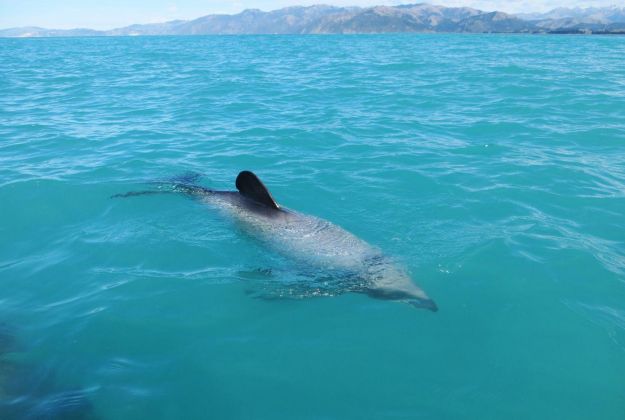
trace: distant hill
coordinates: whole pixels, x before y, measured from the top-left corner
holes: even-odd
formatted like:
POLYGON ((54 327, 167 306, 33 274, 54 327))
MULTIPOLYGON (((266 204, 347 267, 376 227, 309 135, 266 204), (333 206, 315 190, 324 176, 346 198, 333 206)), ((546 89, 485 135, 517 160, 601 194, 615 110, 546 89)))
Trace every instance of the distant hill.
POLYGON ((517 17, 527 20, 559 20, 567 18, 575 19, 579 21, 608 23, 625 22, 625 7, 610 6, 598 8, 597 7, 581 8, 557 8, 545 13, 518 14, 517 17))
POLYGON ((66 30, 48 29, 37 27, 21 27, 19 28, 12 28, 0 30, 0 37, 48 37, 71 36, 101 36, 105 34, 101 31, 93 30, 91 29, 81 28, 66 30))
POLYGON ((625 7, 611 6, 610 7, 570 8, 557 8, 545 13, 521 14, 517 17, 533 22, 538 27, 546 31, 551 31, 559 33, 573 33, 577 32, 596 33, 625 33, 625 7))
POLYGON ((497 11, 488 12, 466 7, 446 7, 421 3, 396 6, 354 7, 338 7, 323 5, 304 7, 290 7, 267 12, 255 9, 249 9, 234 15, 217 14, 204 16, 193 20, 181 20, 151 24, 137 24, 105 31, 85 29, 58 30, 35 27, 12 28, 0 30, 0 37, 111 36, 170 35, 241 34, 336 34, 359 33, 427 32, 476 33, 625 33, 625 7, 616 7, 576 9, 559 8, 543 14, 528 14, 512 15, 497 11))

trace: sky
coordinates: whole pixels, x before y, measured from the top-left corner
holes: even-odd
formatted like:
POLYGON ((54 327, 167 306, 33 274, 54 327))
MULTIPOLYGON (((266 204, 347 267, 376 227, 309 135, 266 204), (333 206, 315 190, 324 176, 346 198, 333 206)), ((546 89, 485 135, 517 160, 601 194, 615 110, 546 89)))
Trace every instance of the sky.
MULTIPOLYGON (((234 14, 250 7, 267 11, 296 5, 329 4, 340 6, 357 6, 394 5, 423 2, 424 0, 234 0, 139 0, 132 1, 124 0, 0 0, 0 28, 28 26, 38 26, 53 29, 85 28, 100 29, 110 29, 137 23, 152 23, 180 19, 192 19, 209 14, 218 13, 234 14)), ((600 7, 622 2, 624 0, 431 0, 426 2, 446 6, 466 6, 488 11, 497 10, 512 13, 539 12, 547 11, 557 7, 600 7)))

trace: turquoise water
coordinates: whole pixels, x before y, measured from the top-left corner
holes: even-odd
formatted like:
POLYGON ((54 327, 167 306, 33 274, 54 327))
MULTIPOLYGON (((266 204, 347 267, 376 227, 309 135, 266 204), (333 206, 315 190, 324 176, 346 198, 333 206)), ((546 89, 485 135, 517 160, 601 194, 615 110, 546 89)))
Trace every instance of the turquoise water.
POLYGON ((562 36, 385 35, 381 36, 257 36, 41 39, 0 39, 0 418, 196 419, 624 419, 625 413, 625 43, 622 38, 562 36), (405 263, 415 281, 439 304, 437 313, 354 294, 303 300, 261 300, 247 294, 254 273, 268 270, 288 277, 290 266, 199 202, 172 193, 111 200, 115 193, 151 188, 149 183, 190 171, 203 173, 202 185, 231 190, 239 169, 255 170, 284 206, 331 220, 405 263))

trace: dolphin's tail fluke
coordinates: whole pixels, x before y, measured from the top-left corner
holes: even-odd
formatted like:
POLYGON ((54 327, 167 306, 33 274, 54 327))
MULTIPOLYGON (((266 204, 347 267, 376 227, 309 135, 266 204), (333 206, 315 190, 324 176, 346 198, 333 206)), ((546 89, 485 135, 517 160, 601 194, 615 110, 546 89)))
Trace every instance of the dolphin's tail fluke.
POLYGON ((120 193, 110 196, 110 198, 125 198, 139 196, 144 195, 161 194, 172 193, 175 191, 157 190, 144 190, 142 191, 132 191, 124 193, 120 193))
POLYGON ((146 195, 160 194, 183 193, 193 195, 211 192, 211 191, 196 184, 197 182, 202 176, 201 174, 193 172, 187 172, 182 174, 165 180, 153 181, 149 183, 153 185, 157 188, 152 190, 132 191, 113 195, 109 198, 125 198, 146 195))

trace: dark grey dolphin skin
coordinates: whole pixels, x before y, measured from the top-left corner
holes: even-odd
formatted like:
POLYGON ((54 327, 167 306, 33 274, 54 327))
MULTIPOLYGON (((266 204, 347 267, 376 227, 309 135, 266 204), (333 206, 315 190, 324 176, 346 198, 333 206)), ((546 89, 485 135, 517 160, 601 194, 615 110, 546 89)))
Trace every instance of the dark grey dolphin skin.
MULTIPOLYGON (((237 177, 235 184, 238 191, 215 191, 195 184, 195 177, 182 178, 171 183, 172 191, 186 193, 217 209, 227 216, 237 221, 246 232, 259 239, 277 252, 327 276, 334 277, 332 295, 347 292, 363 293, 373 298, 407 303, 414 307, 437 311, 437 304, 412 282, 406 270, 376 248, 338 226, 325 220, 284 208, 278 204, 269 191, 258 177, 250 171, 241 171, 237 177)), ((126 197, 145 194, 158 193, 163 191, 146 191, 121 194, 115 197, 126 197)))

